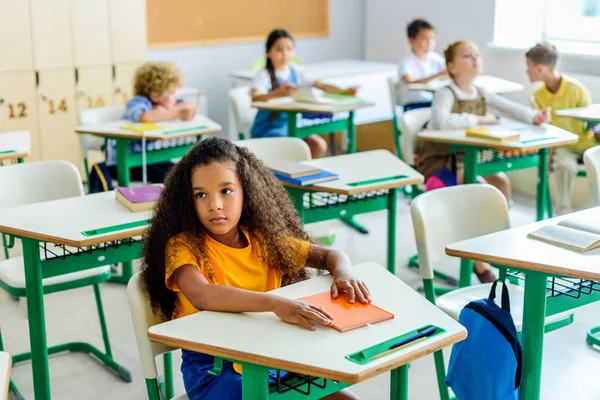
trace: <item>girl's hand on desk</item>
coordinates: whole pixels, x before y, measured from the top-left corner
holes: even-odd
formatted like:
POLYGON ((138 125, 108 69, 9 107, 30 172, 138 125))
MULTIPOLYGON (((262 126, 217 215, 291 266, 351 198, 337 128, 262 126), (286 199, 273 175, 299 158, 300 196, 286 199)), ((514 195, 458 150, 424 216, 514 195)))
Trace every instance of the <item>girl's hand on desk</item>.
POLYGON ((333 275, 334 281, 331 287, 331 297, 335 299, 339 296, 340 293, 346 293, 350 303, 354 303, 356 297, 361 303, 365 304, 370 302, 370 293, 364 282, 353 275, 351 271, 345 268, 334 272, 333 275))
POLYGON ((306 302, 291 299, 276 297, 273 307, 273 312, 282 320, 289 323, 298 325, 312 331, 316 329, 310 322, 315 322, 325 326, 330 326, 333 317, 320 307, 312 305, 306 302))
POLYGON ((549 123, 551 120, 551 110, 549 107, 542 110, 538 111, 533 119, 533 124, 538 125, 542 124, 543 123, 549 123))
POLYGON ((177 117, 183 120, 190 120, 194 118, 196 114, 196 108, 194 103, 185 101, 180 103, 176 104, 177 110, 177 117))
POLYGON ((281 86, 271 92, 275 93, 279 96, 283 97, 292 96, 297 90, 297 86, 289 83, 288 82, 284 82, 281 86))
POLYGON ((478 118, 478 125, 497 125, 501 123, 498 119, 494 117, 483 116, 478 118))
POLYGON ((340 94, 355 96, 358 90, 358 87, 351 87, 346 89, 345 89, 340 92, 340 94))

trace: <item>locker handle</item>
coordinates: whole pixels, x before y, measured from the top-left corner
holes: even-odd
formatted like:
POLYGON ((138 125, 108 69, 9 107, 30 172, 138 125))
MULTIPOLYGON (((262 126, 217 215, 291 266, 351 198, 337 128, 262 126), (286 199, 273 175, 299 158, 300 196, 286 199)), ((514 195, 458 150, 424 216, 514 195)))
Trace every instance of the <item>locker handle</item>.
POLYGON ((42 93, 40 94, 42 101, 47 101, 48 98, 46 94, 44 93, 42 93))
POLYGON ((4 104, 6 100, 5 97, 1 96, 0 97, 0 104, 4 104))
POLYGON ((85 89, 80 89, 79 92, 80 96, 85 96, 86 94, 86 93, 85 89))

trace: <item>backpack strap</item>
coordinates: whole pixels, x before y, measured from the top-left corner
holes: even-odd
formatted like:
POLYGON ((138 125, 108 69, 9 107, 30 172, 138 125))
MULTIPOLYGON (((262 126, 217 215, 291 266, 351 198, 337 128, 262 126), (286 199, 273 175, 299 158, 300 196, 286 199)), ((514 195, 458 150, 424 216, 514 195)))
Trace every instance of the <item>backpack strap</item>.
MULTIPOLYGON (((508 288, 505 281, 502 281, 503 289, 502 287, 501 308, 504 310, 510 313, 510 308, 509 293, 508 288)), ((488 298, 493 301, 496 297, 496 289, 498 281, 497 279, 493 284, 490 291, 488 298)))

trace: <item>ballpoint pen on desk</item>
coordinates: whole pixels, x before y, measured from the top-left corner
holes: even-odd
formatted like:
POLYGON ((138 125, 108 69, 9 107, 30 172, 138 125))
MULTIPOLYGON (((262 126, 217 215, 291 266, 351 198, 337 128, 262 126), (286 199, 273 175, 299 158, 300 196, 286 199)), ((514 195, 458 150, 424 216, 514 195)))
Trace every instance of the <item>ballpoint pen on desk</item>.
POLYGON ((385 351, 370 358, 370 361, 374 360, 396 351, 404 348, 408 346, 424 340, 435 333, 436 329, 434 325, 423 330, 419 331, 414 335, 390 346, 387 351, 385 351))

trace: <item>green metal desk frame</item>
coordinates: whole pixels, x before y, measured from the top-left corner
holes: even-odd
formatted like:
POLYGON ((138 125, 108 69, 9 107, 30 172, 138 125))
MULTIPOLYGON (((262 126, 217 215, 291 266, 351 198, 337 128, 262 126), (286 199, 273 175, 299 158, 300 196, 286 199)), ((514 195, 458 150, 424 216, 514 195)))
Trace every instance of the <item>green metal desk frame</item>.
POLYGON ((387 251, 387 269, 395 275, 396 245, 396 223, 397 189, 390 189, 349 196, 318 192, 292 187, 285 187, 289 195, 299 213, 301 220, 306 224, 335 219, 345 218, 359 214, 382 210, 388 210, 388 221, 387 226, 388 230, 387 251))

